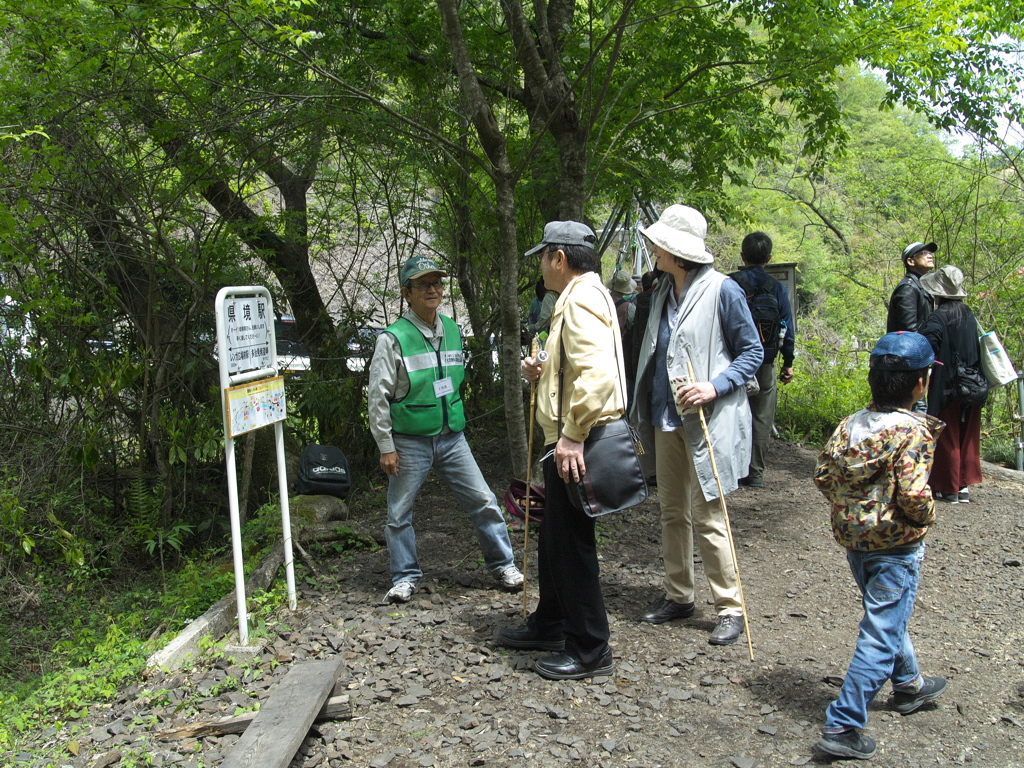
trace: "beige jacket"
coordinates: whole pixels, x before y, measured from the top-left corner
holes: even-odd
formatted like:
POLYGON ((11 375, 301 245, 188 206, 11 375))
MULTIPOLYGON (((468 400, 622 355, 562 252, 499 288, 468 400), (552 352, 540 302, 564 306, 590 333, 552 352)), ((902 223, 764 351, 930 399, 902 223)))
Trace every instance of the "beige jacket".
POLYGON ((566 357, 562 386, 563 435, 572 440, 585 441, 592 427, 621 418, 625 411, 623 352, 612 299, 597 273, 587 272, 573 279, 560 294, 551 316, 550 333, 544 347, 550 356, 543 366, 537 390, 537 421, 544 433, 545 445, 551 445, 559 439, 557 427, 560 356, 560 347, 563 343, 566 357))

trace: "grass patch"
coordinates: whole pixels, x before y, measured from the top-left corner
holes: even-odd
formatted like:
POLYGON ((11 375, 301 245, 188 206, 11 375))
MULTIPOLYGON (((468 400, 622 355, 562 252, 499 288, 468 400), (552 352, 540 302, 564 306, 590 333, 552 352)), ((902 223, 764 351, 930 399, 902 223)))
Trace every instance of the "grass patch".
MULTIPOLYGON (((36 563, 33 569, 26 564, 20 579, 8 574, 4 592, 20 597, 0 605, 0 753, 18 750, 32 741, 33 734, 62 729, 65 724, 87 717, 90 707, 112 700, 120 688, 140 675, 148 655, 157 647, 162 634, 178 630, 235 587, 230 549, 224 547, 183 557, 166 574, 166 585, 159 567, 149 569, 70 569, 60 564, 36 563)), ((276 506, 259 510, 244 531, 246 569, 255 568, 280 531, 276 506)), ((283 580, 269 591, 252 597, 250 604, 255 631, 269 634, 268 617, 285 601, 283 580)))
POLYGON ((868 369, 866 355, 843 354, 827 349, 821 344, 815 345, 812 338, 794 361, 794 380, 787 385, 778 385, 778 403, 776 411, 776 425, 783 439, 790 442, 820 445, 825 443, 843 418, 867 406, 871 399, 867 378, 868 369))

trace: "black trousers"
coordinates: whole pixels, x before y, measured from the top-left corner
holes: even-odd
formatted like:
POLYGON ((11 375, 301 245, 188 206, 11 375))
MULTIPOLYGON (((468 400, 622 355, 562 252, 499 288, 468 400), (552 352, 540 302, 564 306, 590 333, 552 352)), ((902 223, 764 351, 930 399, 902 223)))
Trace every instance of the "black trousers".
POLYGON ((540 599, 536 611, 529 617, 528 625, 545 637, 566 637, 566 651, 588 664, 597 661, 607 650, 610 633, 600 582, 600 568, 597 556, 594 519, 575 509, 569 501, 565 484, 559 477, 552 456, 543 463, 545 483, 545 510, 539 533, 538 554, 538 568, 540 599))

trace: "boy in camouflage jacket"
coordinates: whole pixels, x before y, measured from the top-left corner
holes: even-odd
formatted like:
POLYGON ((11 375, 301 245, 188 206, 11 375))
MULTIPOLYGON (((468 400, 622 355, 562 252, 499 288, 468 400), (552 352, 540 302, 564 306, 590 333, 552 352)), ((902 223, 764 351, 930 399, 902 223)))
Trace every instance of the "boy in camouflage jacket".
POLYGON ((934 355, 929 343, 921 334, 903 331, 884 335, 872 351, 869 378, 873 403, 843 420, 819 456, 813 481, 832 504, 831 521, 834 539, 846 549, 849 566, 862 595, 864 612, 854 654, 838 699, 829 705, 818 748, 835 757, 869 759, 876 753, 874 741, 861 733, 867 722, 867 709, 886 681, 893 680, 893 708, 905 716, 943 693, 947 684, 942 678, 921 676, 907 628, 916 596, 927 528, 935 522, 935 505, 928 483, 936 442, 944 425, 938 419, 909 410, 926 390, 934 355))

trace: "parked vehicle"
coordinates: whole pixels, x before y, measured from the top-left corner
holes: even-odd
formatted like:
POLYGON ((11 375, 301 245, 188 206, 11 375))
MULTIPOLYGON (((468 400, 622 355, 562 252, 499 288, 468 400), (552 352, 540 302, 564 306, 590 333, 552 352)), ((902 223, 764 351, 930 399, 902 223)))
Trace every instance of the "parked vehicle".
POLYGON ((278 370, 299 374, 304 373, 310 369, 311 365, 310 353, 304 345, 297 341, 278 337, 276 343, 278 370))
POLYGON ((355 329, 350 336, 346 344, 348 354, 346 361, 346 367, 353 372, 361 372, 365 370, 373 354, 377 339, 385 328, 366 326, 355 329))

